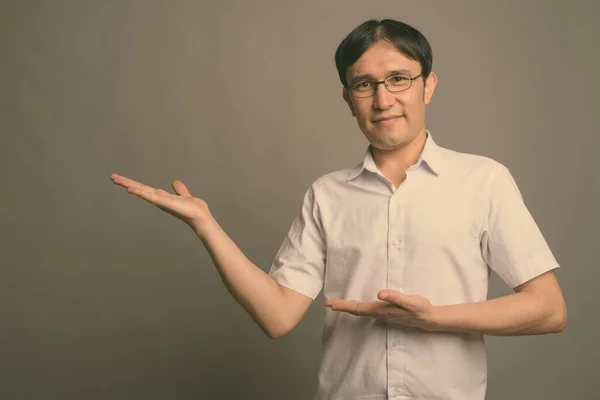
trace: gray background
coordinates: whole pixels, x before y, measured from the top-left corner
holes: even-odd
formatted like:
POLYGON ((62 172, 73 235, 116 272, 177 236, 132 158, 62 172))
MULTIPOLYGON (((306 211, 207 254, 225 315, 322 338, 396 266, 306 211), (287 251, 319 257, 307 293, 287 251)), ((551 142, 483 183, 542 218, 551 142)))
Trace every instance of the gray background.
MULTIPOLYGON (((597 123, 592 119, 598 108, 600 9, 597 1, 376 1, 286 2, 274 1, 0 1, 0 176, 2 184, 0 215, 0 399, 309 399, 315 390, 323 309, 321 295, 296 330, 278 342, 267 339, 225 290, 202 244, 185 225, 110 183, 108 177, 113 171, 165 189, 173 179, 182 179, 196 196, 205 199, 219 222, 250 259, 267 271, 300 205, 305 190, 319 175, 361 162, 367 143, 343 102, 332 57, 337 45, 349 31, 365 19, 390 17, 406 21, 422 31, 432 44, 439 84, 428 112, 428 126, 440 146, 491 157, 505 164, 516 179, 526 202, 562 268, 557 272, 570 310, 568 327, 561 335, 487 339, 489 359, 488 399, 595 399, 597 395, 600 320, 594 290, 600 277, 596 256, 599 194, 597 123)), ((511 292, 494 275, 490 297, 511 292)))

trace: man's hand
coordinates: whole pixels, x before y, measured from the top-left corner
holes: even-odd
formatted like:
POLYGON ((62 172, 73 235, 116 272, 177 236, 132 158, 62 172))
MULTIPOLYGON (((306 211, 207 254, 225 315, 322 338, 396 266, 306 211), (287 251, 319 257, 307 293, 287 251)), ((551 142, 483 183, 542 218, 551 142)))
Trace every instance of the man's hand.
POLYGON ((379 301, 365 302, 349 301, 338 299, 334 299, 326 300, 325 306, 330 308, 334 311, 339 311, 346 312, 353 315, 367 317, 372 317, 385 322, 399 324, 425 330, 434 330, 433 317, 433 312, 435 308, 426 297, 411 295, 407 295, 397 292, 389 290, 381 290, 378 295, 379 301))
POLYGON ((202 240, 210 255, 227 289, 270 338, 280 338, 295 328, 312 303, 312 298, 280 285, 274 279, 248 259, 212 217, 206 203, 201 199, 192 197, 185 185, 180 181, 175 181, 171 184, 176 194, 169 193, 164 190, 156 189, 113 173, 110 177, 114 183, 126 188, 128 193, 138 196, 168 213, 177 217, 190 226, 202 240))
POLYGON ((206 202, 198 198, 192 197, 188 189, 182 182, 177 180, 172 183, 172 187, 176 194, 172 194, 162 189, 156 189, 116 174, 109 176, 114 183, 126 188, 127 192, 135 195, 153 204, 162 210, 178 218, 187 224, 198 233, 202 222, 209 220, 211 216, 206 202))

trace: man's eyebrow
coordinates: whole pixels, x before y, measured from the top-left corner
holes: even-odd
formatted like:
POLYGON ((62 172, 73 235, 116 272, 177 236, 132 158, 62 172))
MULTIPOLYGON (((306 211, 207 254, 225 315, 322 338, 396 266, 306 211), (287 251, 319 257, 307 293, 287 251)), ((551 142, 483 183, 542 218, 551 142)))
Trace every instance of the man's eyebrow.
MULTIPOLYGON (((400 69, 398 70, 392 70, 387 72, 385 76, 388 77, 388 76, 397 75, 409 75, 410 77, 410 71, 407 69, 400 69)), ((367 80, 375 80, 375 79, 372 75, 368 74, 363 74, 352 78, 350 82, 353 83, 360 81, 367 80)))

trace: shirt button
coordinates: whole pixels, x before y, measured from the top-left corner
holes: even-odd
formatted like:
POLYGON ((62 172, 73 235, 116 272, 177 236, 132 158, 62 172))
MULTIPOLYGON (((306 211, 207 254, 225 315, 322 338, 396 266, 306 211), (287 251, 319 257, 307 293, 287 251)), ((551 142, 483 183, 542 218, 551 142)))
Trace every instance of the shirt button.
POLYGON ((394 247, 398 244, 397 243, 396 241, 392 241, 391 245, 392 243, 392 247, 393 245, 394 247))
POLYGON ((392 341, 391 344, 391 348, 396 348, 396 344, 397 345, 395 341, 392 341))

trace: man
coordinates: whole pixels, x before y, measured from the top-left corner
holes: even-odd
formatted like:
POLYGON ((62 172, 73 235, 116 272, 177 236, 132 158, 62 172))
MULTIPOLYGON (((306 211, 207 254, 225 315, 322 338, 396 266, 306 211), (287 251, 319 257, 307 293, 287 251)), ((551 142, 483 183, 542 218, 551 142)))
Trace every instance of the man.
POLYGON ((370 145, 361 164, 317 178, 306 193, 301 210, 275 258, 269 275, 250 262, 217 224, 204 201, 193 197, 181 181, 173 182, 174 195, 112 174, 112 181, 188 223, 206 246, 228 290, 270 337, 278 338, 293 330, 322 288, 326 299, 322 360, 316 399, 484 399, 486 387, 486 361, 483 335, 539 334, 562 331, 566 322, 566 306, 553 270, 559 266, 531 216, 510 173, 503 165, 489 158, 452 151, 436 145, 430 132, 425 129, 425 107, 431 100, 438 79, 431 69, 433 52, 423 34, 398 20, 366 21, 349 34, 336 50, 336 64, 343 87, 343 97, 370 145), (490 267, 515 290, 514 294, 486 301, 490 267))

